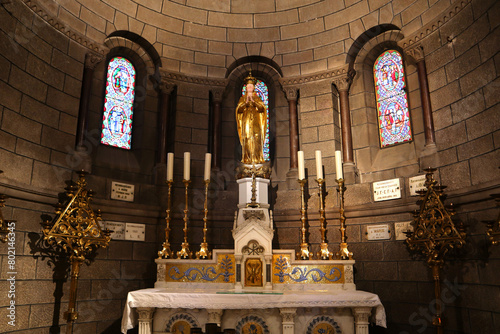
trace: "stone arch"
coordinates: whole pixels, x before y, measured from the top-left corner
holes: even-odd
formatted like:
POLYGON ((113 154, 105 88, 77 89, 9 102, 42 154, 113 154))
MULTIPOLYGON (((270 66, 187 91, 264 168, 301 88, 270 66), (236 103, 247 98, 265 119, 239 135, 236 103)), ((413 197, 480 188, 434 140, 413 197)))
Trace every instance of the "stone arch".
POLYGON ((416 78, 416 70, 413 60, 406 56, 397 43, 405 37, 400 30, 389 29, 383 32, 384 27, 377 30, 367 31, 357 39, 359 48, 355 48, 354 43, 349 52, 349 67, 356 71, 350 90, 353 143, 357 165, 360 172, 361 182, 378 181, 377 176, 369 175, 384 175, 380 172, 405 166, 418 164, 419 149, 423 147, 425 139, 423 135, 422 112, 420 105, 418 81, 409 78, 416 78), (381 149, 379 143, 378 124, 375 91, 373 75, 373 65, 378 56, 384 51, 389 49, 394 49, 400 52, 404 59, 409 109, 412 125, 413 141, 407 143, 381 149))

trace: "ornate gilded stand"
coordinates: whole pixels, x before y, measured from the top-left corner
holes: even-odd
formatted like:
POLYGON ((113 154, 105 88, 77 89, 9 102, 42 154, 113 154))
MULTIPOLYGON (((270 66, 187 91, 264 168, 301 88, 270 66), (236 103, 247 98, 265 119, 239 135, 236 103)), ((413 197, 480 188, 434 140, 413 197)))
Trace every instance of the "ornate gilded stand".
POLYGON ((316 254, 318 259, 326 260, 330 259, 333 253, 328 250, 328 244, 326 238, 326 223, 324 203, 323 185, 325 180, 323 179, 315 179, 318 184, 319 208, 320 219, 319 217, 320 225, 321 240, 320 247, 320 251, 316 254))
POLYGON ((106 248, 109 244, 111 231, 107 229, 102 230, 99 224, 101 217, 100 210, 94 211, 91 207, 90 202, 92 201, 93 191, 86 188, 87 184, 85 178, 86 172, 80 170, 78 181, 65 188, 68 200, 65 205, 59 203, 55 205, 55 211, 56 215, 53 221, 46 220, 42 223, 44 239, 55 248, 59 246, 69 253, 72 264, 70 293, 68 310, 65 314, 67 321, 67 334, 72 333, 72 326, 78 315, 76 311, 76 298, 79 272, 81 264, 88 259, 93 251, 100 247, 106 248))
POLYGON ((344 211, 344 194, 346 189, 344 186, 344 179, 340 178, 335 181, 339 184, 337 190, 339 192, 340 202, 339 215, 340 213, 340 228, 339 228, 341 235, 341 240, 339 252, 335 253, 337 258, 343 260, 352 260, 353 253, 348 250, 347 242, 346 229, 346 222, 345 224, 346 219, 344 211))
POLYGON ((307 260, 312 259, 313 254, 310 252, 306 234, 307 232, 307 216, 306 218, 307 210, 305 196, 305 186, 308 180, 304 179, 298 181, 300 185, 301 193, 301 224, 302 222, 301 231, 301 237, 300 252, 297 253, 297 257, 303 260, 307 260))
POLYGON ((188 259, 192 258, 192 253, 189 248, 188 237, 187 235, 188 231, 188 224, 189 220, 188 215, 189 211, 188 198, 188 191, 189 185, 191 181, 189 180, 184 179, 183 182, 185 186, 185 200, 184 219, 183 217, 184 225, 183 231, 184 233, 184 241, 181 245, 181 250, 177 252, 177 257, 181 259, 188 259))
MULTIPOLYGON (((492 245, 499 245, 500 243, 500 213, 495 221, 484 221, 487 225, 487 234, 488 238, 492 245)), ((495 198, 497 206, 500 206, 500 194, 493 194, 491 195, 494 199, 495 198)))
POLYGON ((203 241, 200 245, 200 249, 196 254, 196 258, 199 259, 207 259, 211 256, 211 252, 209 251, 206 236, 208 229, 207 230, 208 210, 208 190, 210 182, 210 179, 206 179, 205 181, 204 179, 205 186, 205 190, 204 211, 204 215, 203 220, 204 224, 203 233, 203 241))
POLYGON ((166 222, 165 235, 166 238, 164 243, 163 244, 163 248, 162 250, 158 252, 158 258, 167 258, 165 259, 173 258, 173 253, 170 247, 169 236, 171 230, 170 226, 171 216, 171 192, 173 181, 168 179, 167 183, 168 189, 167 201, 166 218, 165 217, 166 222))
POLYGON ((451 205, 446 207, 443 202, 445 196, 443 192, 446 187, 437 185, 437 181, 433 178, 434 168, 427 168, 425 185, 427 189, 418 192, 421 198, 420 209, 414 212, 413 227, 413 231, 404 232, 407 236, 405 242, 411 251, 417 252, 423 255, 426 259, 428 266, 432 268, 432 273, 434 282, 435 298, 435 315, 432 323, 436 328, 438 334, 442 334, 444 327, 442 319, 440 275, 440 269, 444 264, 444 257, 450 249, 461 248, 465 243, 466 234, 464 229, 463 224, 456 225, 451 218, 455 213, 451 205))

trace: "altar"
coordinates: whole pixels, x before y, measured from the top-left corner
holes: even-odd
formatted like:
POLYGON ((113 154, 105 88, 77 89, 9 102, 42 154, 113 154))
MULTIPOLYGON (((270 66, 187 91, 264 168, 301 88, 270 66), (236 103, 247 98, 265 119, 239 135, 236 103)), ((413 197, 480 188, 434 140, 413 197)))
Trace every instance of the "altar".
POLYGON ((123 333, 138 325, 140 334, 159 334, 220 333, 255 334, 368 334, 370 321, 382 327, 386 326, 385 311, 378 296, 372 293, 355 290, 353 253, 348 250, 344 209, 344 188, 339 152, 335 152, 340 203, 340 225, 341 239, 336 252, 332 251, 326 236, 323 168, 320 151, 316 151, 316 159, 321 238, 317 252, 313 252, 308 241, 307 205, 304 194, 307 182, 304 171, 304 154, 299 150, 298 181, 301 187, 301 203, 297 203, 301 214, 300 243, 297 250, 273 248, 274 229, 273 214, 268 201, 271 168, 263 155, 262 148, 265 129, 264 105, 257 99, 250 103, 249 93, 253 90, 251 73, 246 79, 247 91, 238 104, 237 113, 238 126, 243 153, 241 163, 236 169, 236 180, 239 191, 239 201, 235 213, 232 232, 234 249, 210 249, 207 240, 208 195, 210 180, 210 154, 206 154, 204 179, 205 185, 205 197, 203 227, 203 240, 197 252, 193 252, 189 243, 189 216, 190 152, 185 152, 184 159, 185 208, 184 213, 184 240, 179 251, 173 252, 170 247, 171 194, 173 169, 173 153, 169 153, 167 168, 168 197, 166 215, 165 241, 156 261, 157 278, 154 288, 129 292, 123 316, 121 329, 123 333))

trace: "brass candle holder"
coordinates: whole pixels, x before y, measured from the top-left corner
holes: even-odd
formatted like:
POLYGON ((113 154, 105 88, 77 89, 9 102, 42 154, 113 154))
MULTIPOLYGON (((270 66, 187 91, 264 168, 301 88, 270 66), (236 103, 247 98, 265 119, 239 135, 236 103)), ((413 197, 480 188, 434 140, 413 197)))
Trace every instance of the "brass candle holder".
POLYGON ((463 224, 455 224, 451 218, 455 213, 451 205, 445 206, 443 202, 445 197, 444 192, 445 186, 437 185, 437 181, 433 178, 434 168, 424 169, 426 176, 425 184, 426 189, 418 192, 421 198, 420 202, 420 209, 414 212, 413 231, 404 232, 407 236, 405 242, 411 251, 418 252, 424 256, 428 266, 432 268, 432 273, 434 282, 435 300, 437 300, 435 311, 435 315, 432 323, 436 328, 438 334, 442 334, 444 329, 442 314, 440 276, 440 269, 444 264, 444 259, 449 250, 462 247, 465 243, 466 234, 463 224))
POLYGON ((305 196, 305 186, 307 182, 307 179, 298 180, 301 190, 301 220, 302 226, 300 230, 301 232, 301 237, 300 252, 297 252, 297 257, 303 260, 307 260, 312 259, 313 254, 309 251, 309 245, 307 242, 307 236, 306 238, 307 228, 306 226, 307 222, 307 216, 306 218, 307 210, 305 196))
MULTIPOLYGON (((488 238, 492 245, 499 245, 500 243, 500 213, 495 221, 484 221, 487 225, 487 231, 486 231, 488 238)), ((495 199, 497 206, 500 206, 500 194, 492 194, 491 197, 495 198, 495 199)))
POLYGON ((339 192, 340 204, 339 212, 340 228, 339 228, 341 235, 341 239, 339 252, 335 253, 337 258, 343 260, 351 260, 354 254, 348 250, 346 230, 346 220, 344 208, 344 194, 346 190, 344 183, 345 182, 343 178, 339 179, 335 179, 338 185, 337 191, 339 192))
POLYGON ((317 258, 324 260, 329 260, 332 256, 332 252, 330 252, 328 248, 328 244, 326 238, 326 220, 325 215, 324 202, 323 185, 325 181, 325 180, 321 178, 315 180, 318 184, 319 208, 319 212, 320 216, 319 220, 320 224, 321 241, 320 245, 320 249, 317 254, 317 258))
POLYGON ((199 259, 207 259, 211 256, 211 252, 209 251, 206 236, 208 229, 207 230, 208 210, 208 192, 210 181, 210 179, 206 179, 205 181, 204 179, 205 186, 205 190, 204 211, 204 215, 203 220, 204 224, 203 231, 203 241, 200 245, 200 249, 196 254, 196 258, 199 259))
POLYGON ((184 179, 183 182, 185 186, 185 200, 184 219, 183 217, 184 225, 183 231, 184 233, 184 241, 181 245, 181 250, 177 252, 177 257, 181 259, 188 259, 192 258, 192 253, 189 248, 188 237, 188 224, 189 220, 188 215, 189 211, 188 198, 188 191, 189 185, 191 181, 189 180, 184 179))
POLYGON ((249 203, 247 203, 247 207, 250 207, 255 208, 260 207, 260 205, 257 201, 256 196, 257 198, 257 192, 256 177, 256 173, 257 171, 255 165, 253 165, 251 171, 252 175, 251 196, 251 202, 249 203))
POLYGON ((65 188, 68 200, 65 205, 59 203, 55 205, 55 210, 56 216, 53 221, 46 220, 42 223, 44 239, 50 245, 56 248, 61 247, 70 254, 70 259, 72 264, 70 292, 68 310, 65 314, 67 321, 67 334, 71 333, 73 322, 79 317, 76 311, 76 298, 79 273, 81 264, 90 258, 95 250, 100 247, 106 248, 109 244, 111 231, 107 229, 102 230, 99 223, 101 216, 100 210, 94 211, 91 207, 90 203, 93 196, 93 191, 86 188, 87 184, 85 178, 86 172, 80 170, 78 181, 65 188))
POLYGON ((173 181, 168 179, 167 183, 168 189, 167 200, 166 219, 165 217, 166 222, 165 235, 165 241, 162 246, 163 246, 162 250, 158 252, 158 256, 160 259, 162 258, 166 259, 173 258, 174 255, 170 247, 169 236, 171 230, 170 226, 171 216, 171 192, 173 181))

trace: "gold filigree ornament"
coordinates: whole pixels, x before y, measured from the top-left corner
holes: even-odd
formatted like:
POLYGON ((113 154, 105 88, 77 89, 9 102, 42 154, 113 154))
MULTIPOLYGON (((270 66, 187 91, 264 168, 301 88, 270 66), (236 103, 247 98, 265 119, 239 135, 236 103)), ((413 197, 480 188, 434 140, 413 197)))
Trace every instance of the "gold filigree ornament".
POLYGON ((66 204, 59 203, 55 205, 55 211, 56 215, 53 221, 46 220, 42 223, 44 239, 55 248, 60 247, 68 253, 72 262, 70 295, 68 310, 65 314, 68 323, 66 333, 72 333, 72 323, 77 319, 78 315, 76 311, 76 294, 79 270, 82 263, 90 258, 95 250, 100 247, 106 248, 109 244, 111 231, 107 229, 102 230, 99 223, 102 219, 100 210, 94 211, 90 204, 94 194, 92 190, 87 189, 87 184, 85 179, 86 171, 79 171, 79 180, 75 183, 72 182, 69 186, 65 188, 66 204))
MULTIPOLYGON (((445 205, 443 201, 445 197, 444 190, 446 186, 438 185, 432 174, 437 170, 432 168, 425 169, 426 174, 425 189, 418 192, 420 196, 420 209, 414 212, 413 227, 413 231, 404 232, 407 236, 405 242, 411 251, 424 255, 427 265, 432 268, 432 272, 435 285, 435 294, 436 300, 441 300, 440 275, 440 269, 444 264, 445 256, 450 250, 463 247, 466 242, 466 234, 465 229, 462 223, 456 224, 453 222, 452 217, 455 213, 452 205, 445 205)), ((443 324, 441 314, 441 303, 436 303, 436 311, 433 323, 437 330, 438 334, 443 333, 443 324)))

